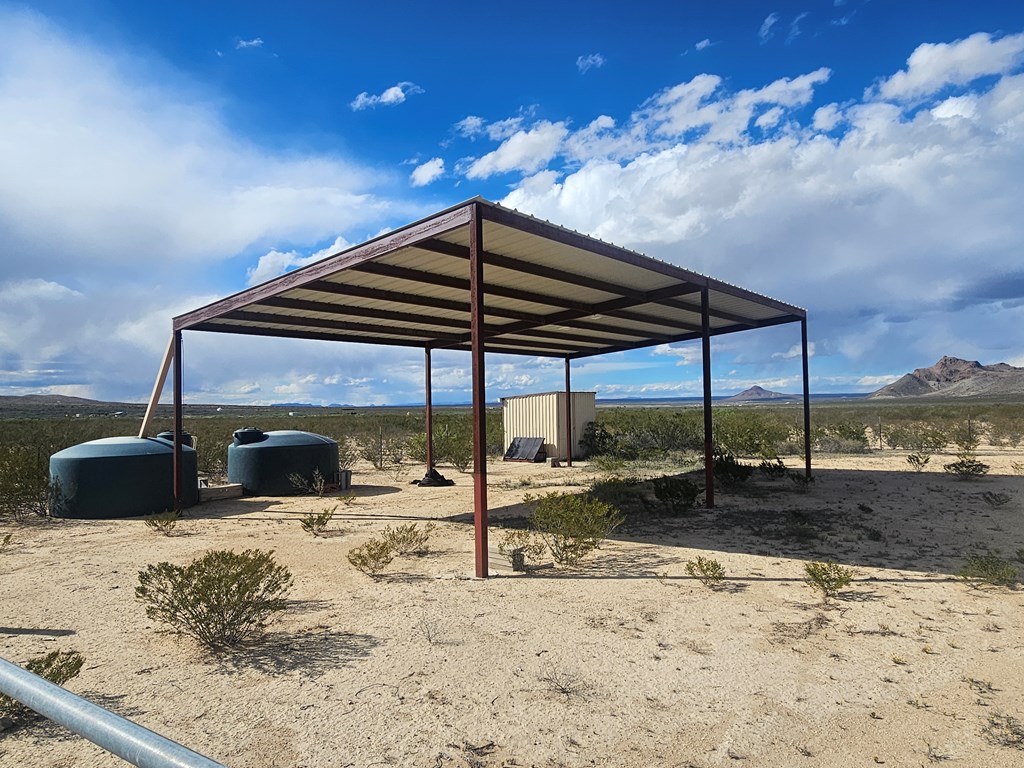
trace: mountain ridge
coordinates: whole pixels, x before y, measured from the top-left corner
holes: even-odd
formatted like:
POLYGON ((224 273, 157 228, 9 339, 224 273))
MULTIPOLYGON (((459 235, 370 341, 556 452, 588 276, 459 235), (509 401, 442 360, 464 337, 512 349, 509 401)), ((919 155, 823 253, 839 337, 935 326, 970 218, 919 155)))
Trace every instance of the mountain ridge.
POLYGON ((1024 368, 1015 367, 1004 362, 990 365, 983 365, 975 360, 966 360, 946 355, 929 368, 918 368, 870 394, 869 398, 936 397, 969 397, 1003 395, 1024 395, 1024 368))

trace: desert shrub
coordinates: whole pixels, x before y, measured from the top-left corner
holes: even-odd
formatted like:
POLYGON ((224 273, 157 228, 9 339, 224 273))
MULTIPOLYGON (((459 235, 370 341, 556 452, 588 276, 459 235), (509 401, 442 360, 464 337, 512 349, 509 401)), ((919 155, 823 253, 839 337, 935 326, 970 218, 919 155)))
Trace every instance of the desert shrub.
POLYGON ((289 474, 288 479, 294 490, 300 494, 314 494, 321 498, 328 489, 328 481, 317 466, 309 477, 296 473, 289 474))
POLYGON ((755 468, 751 465, 747 465, 740 462, 732 454, 720 450, 716 450, 713 461, 713 469, 714 477, 724 486, 728 487, 735 486, 747 481, 753 473, 755 468))
POLYGON ((704 489, 689 479, 680 477, 661 477, 653 480, 653 488, 656 499, 664 504, 674 514, 682 514, 691 510, 695 507, 698 498, 704 489))
POLYGON ((1016 448, 1024 441, 1024 418, 1014 417, 1005 417, 1000 415, 991 422, 989 430, 989 439, 991 444, 1016 448))
POLYGON ((699 556, 694 560, 688 561, 685 566, 686 571, 690 576, 699 579, 705 587, 714 588, 720 586, 725 577, 725 572, 723 566, 716 560, 699 556))
POLYGON ((596 499, 617 508, 627 509, 642 501, 643 497, 639 487, 642 480, 635 476, 615 476, 593 481, 588 491, 589 495, 596 499))
POLYGON ((805 582, 814 589, 821 591, 824 601, 837 596, 842 589, 850 584, 854 575, 851 569, 841 566, 831 561, 823 563, 819 562, 805 563, 805 582))
POLYGON ((865 426, 861 423, 843 420, 839 420, 828 423, 815 425, 811 432, 812 444, 819 452, 838 453, 862 453, 868 451, 868 442, 865 426))
POLYGON ((303 517, 300 523, 303 530, 315 536, 318 536, 325 532, 327 526, 337 510, 337 505, 330 507, 326 507, 319 513, 310 513, 303 517))
POLYGON ((146 602, 146 613, 149 618, 164 622, 193 637, 209 648, 215 650, 235 645, 260 633, 273 612, 284 610, 286 603, 285 596, 292 583, 291 573, 273 559, 273 551, 247 550, 239 554, 229 550, 215 550, 182 567, 164 561, 139 572, 139 583, 135 591, 136 597, 146 602))
POLYGON ((523 529, 505 529, 498 543, 498 552, 509 560, 513 571, 525 571, 527 561, 540 559, 546 550, 545 544, 535 538, 534 532, 523 529))
POLYGON ((743 456, 755 456, 774 451, 782 443, 790 439, 793 428, 774 411, 757 408, 715 408, 713 416, 713 426, 714 442, 724 453, 743 456))
POLYGON ((768 458, 763 459, 758 466, 759 471, 766 477, 770 479, 778 479, 786 476, 787 472, 787 468, 781 458, 775 456, 773 461, 768 458))
POLYGON ((1011 467, 1015 474, 1020 475, 1024 475, 1024 462, 1011 462, 1011 467))
POLYGON ((588 422, 580 439, 580 447, 587 458, 613 453, 615 448, 615 438, 605 425, 598 422, 588 422))
POLYGON ((906 460, 909 466, 916 472, 920 473, 925 469, 931 458, 929 454, 912 453, 907 456, 906 460))
POLYGON ((167 510, 163 512, 147 516, 144 520, 145 525, 152 530, 166 536, 171 536, 179 518, 178 512, 174 510, 167 510))
POLYGON ((950 474, 957 475, 960 480, 967 480, 977 479, 988 473, 990 466, 977 460, 973 453, 967 452, 962 452, 957 454, 957 461, 946 464, 943 467, 944 471, 950 474))
POLYGON ((421 530, 415 522, 393 528, 389 526, 385 528, 382 534, 382 541, 394 552, 402 555, 415 554, 424 554, 427 550, 427 543, 435 527, 434 523, 427 523, 421 530))
POLYGON ((10 544, 13 538, 13 534, 7 533, 0 541, 0 553, 2 553, 10 544))
POLYGON ((376 435, 366 435, 359 444, 359 453, 360 457, 370 462, 377 471, 392 472, 396 466, 400 466, 406 457, 406 437, 392 433, 385 433, 382 426, 376 435))
POLYGON ((968 556, 964 565, 957 574, 968 583, 979 584, 986 584, 994 586, 1011 586, 1018 582, 1018 570, 1015 566, 994 553, 983 553, 968 556))
POLYGON ((999 746, 1024 750, 1024 723, 1011 715, 996 713, 989 716, 987 724, 981 729, 989 743, 999 746))
POLYGON ((360 546, 351 549, 347 555, 348 560, 357 570, 375 578, 381 574, 394 557, 394 551, 388 543, 379 539, 370 539, 360 546))
POLYGON ((588 494, 549 493, 538 498, 527 496, 524 501, 535 506, 530 521, 547 544, 556 563, 571 567, 576 565, 602 542, 624 520, 614 507, 588 494))
MULTIPOLYGON (((33 658, 25 665, 25 669, 60 687, 78 675, 84 663, 84 657, 75 650, 60 651, 56 650, 42 656, 33 658)), ((7 695, 0 693, 0 721, 7 719, 17 724, 32 719, 37 716, 32 710, 7 695)))
POLYGON ((977 421, 969 418, 965 421, 954 424, 949 432, 949 438, 963 453, 973 453, 980 445, 983 431, 977 421))
POLYGON ((9 517, 19 522, 32 515, 47 516, 52 506, 63 497, 63 491, 58 482, 51 480, 49 473, 49 463, 50 449, 42 446, 0 446, 0 517, 9 517))

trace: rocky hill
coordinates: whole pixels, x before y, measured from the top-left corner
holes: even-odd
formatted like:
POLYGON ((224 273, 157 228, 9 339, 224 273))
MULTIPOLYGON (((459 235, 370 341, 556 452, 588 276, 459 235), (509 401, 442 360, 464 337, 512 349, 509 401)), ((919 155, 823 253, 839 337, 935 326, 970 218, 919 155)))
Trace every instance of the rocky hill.
POLYGON ((799 399, 798 395, 785 394, 763 389, 762 387, 755 385, 740 393, 724 399, 725 402, 758 402, 799 399))
POLYGON ((1024 368, 1015 367, 1005 363, 984 366, 977 361, 968 361, 944 355, 933 367, 919 368, 871 394, 873 398, 927 397, 931 396, 958 397, 1024 395, 1024 368))

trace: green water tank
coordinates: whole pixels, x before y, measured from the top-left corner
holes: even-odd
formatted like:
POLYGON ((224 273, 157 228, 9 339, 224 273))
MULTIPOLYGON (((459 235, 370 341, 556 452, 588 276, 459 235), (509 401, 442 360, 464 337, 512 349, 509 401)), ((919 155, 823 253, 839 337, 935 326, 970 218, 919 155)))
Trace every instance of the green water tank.
MULTIPOLYGON (((57 517, 88 519, 124 518, 159 513, 173 508, 173 447, 171 441, 157 438, 114 437, 95 440, 73 446, 52 455, 49 462, 51 482, 55 490, 50 502, 50 514, 57 517)), ((183 472, 182 507, 193 506, 198 500, 198 480, 196 451, 189 446, 182 445, 183 472)))
POLYGON ((303 492, 302 486, 293 482, 293 476, 298 476, 308 483, 312 483, 314 474, 318 473, 328 483, 335 483, 338 467, 338 443, 331 438, 303 431, 285 430, 264 432, 251 426, 233 433, 233 442, 228 448, 228 478, 230 483, 240 483, 247 494, 269 496, 294 495, 303 492))

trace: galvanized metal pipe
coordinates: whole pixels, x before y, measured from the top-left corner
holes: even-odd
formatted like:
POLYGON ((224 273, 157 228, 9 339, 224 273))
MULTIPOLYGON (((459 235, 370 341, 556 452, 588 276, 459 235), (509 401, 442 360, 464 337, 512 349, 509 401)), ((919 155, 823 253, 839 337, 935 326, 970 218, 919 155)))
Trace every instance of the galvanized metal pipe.
POLYGON ((223 764, 216 762, 150 730, 88 701, 0 657, 0 691, 49 719, 76 733, 139 768, 226 768, 223 764))

